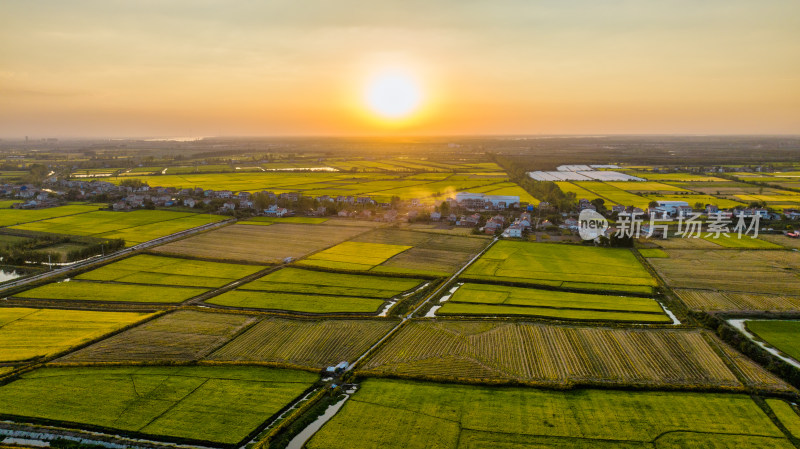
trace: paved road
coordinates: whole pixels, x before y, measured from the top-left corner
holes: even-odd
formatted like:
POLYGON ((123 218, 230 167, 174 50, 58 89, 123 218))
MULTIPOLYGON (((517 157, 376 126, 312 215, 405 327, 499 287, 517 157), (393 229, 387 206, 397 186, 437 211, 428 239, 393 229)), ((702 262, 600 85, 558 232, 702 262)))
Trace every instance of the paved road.
POLYGON ((127 255, 142 250, 211 229, 227 225, 236 221, 235 218, 223 221, 200 226, 145 242, 107 255, 84 260, 64 267, 42 273, 32 276, 10 281, 0 286, 0 295, 7 290, 51 278, 62 276, 74 270, 85 268, 127 255))

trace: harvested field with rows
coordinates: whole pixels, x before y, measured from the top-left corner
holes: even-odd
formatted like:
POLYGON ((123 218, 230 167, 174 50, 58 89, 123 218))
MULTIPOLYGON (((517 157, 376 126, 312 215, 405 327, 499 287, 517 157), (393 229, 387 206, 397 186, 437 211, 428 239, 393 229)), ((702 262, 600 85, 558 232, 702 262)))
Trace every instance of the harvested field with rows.
POLYGON ((53 355, 99 337, 148 317, 149 313, 111 312, 102 312, 73 310, 20 308, 0 308, 0 362, 9 362, 30 359, 36 357, 53 355))
POLYGON ((109 281, 143 284, 152 284, 170 286, 220 287, 233 281, 255 273, 264 268, 263 266, 231 264, 157 256, 144 254, 131 257, 82 274, 75 278, 82 280, 109 281))
POLYGON ((286 257, 299 258, 311 253, 339 243, 365 231, 362 227, 332 226, 324 226, 309 224, 277 223, 270 226, 234 225, 163 245, 155 249, 157 253, 180 255, 226 261, 243 261, 259 263, 281 263, 286 257))
POLYGON ((318 376, 307 372, 256 367, 228 366, 191 366, 187 367, 123 367, 45 368, 23 374, 19 379, 0 387, 0 416, 24 416, 59 422, 99 426, 106 429, 227 444, 236 444, 314 383, 318 376))
POLYGON ((627 297, 557 291, 486 284, 466 283, 458 288, 436 312, 436 315, 522 315, 564 319, 607 321, 659 322, 666 323, 672 322, 658 303, 651 298, 627 297))
POLYGON ((684 289, 674 289, 674 291, 689 309, 697 311, 710 312, 769 312, 780 313, 785 312, 800 313, 800 296, 740 293, 719 291, 684 289))
POLYGON ((294 268, 283 268, 239 287, 240 290, 252 290, 276 292, 348 296, 387 299, 414 288, 424 281, 417 279, 324 272, 294 268))
POLYGON ((116 362, 185 362, 198 360, 223 344, 244 327, 253 322, 255 318, 247 315, 212 313, 192 311, 178 311, 158 318, 58 359, 57 363, 116 362))
POLYGON ((591 290, 630 292, 648 294, 652 292, 652 287, 657 285, 656 281, 639 262, 630 250, 617 248, 604 248, 559 244, 500 241, 489 249, 486 253, 465 271, 461 279, 509 282, 591 290))
POLYGON ((781 295, 792 295, 798 292, 798 276, 800 272, 800 252, 786 251, 734 250, 706 251, 702 250, 667 250, 668 258, 648 259, 651 264, 670 287, 677 288, 690 288, 781 295))
MULTIPOLYGON (((397 449, 440 448, 469 449, 492 448, 584 448, 588 449, 697 448, 793 449, 792 443, 751 398, 745 395, 677 392, 641 392, 600 390, 552 391, 523 388, 500 388, 381 379, 368 379, 332 420, 313 436, 306 446, 310 449, 379 448, 397 449)), ((781 409, 781 421, 793 430, 800 424, 800 416, 781 409)))
POLYGON ((276 318, 266 318, 209 356, 208 360, 246 362, 263 362, 281 365, 296 366, 311 368, 322 368, 344 361, 352 361, 388 332, 398 322, 387 320, 295 320, 276 318))
MULTIPOLYGON (((723 344, 707 331, 693 330, 647 330, 557 326, 529 323, 496 323, 481 321, 446 321, 436 322, 414 321, 405 326, 374 354, 358 372, 368 376, 397 376, 437 380, 455 380, 469 382, 518 382, 535 385, 559 386, 574 385, 605 385, 686 388, 713 388, 741 390, 744 385, 717 352, 723 344)), ((761 390, 789 391, 793 389, 752 362, 746 362, 751 370, 762 373, 764 381, 754 387, 761 390)))

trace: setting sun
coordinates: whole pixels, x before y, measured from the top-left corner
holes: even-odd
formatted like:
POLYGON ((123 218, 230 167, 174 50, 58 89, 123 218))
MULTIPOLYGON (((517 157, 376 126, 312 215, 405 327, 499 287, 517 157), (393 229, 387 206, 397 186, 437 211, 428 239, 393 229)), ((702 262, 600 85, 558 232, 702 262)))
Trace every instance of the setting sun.
POLYGON ((384 118, 397 119, 406 117, 415 111, 419 106, 422 100, 422 95, 419 85, 411 75, 400 71, 382 73, 371 80, 366 91, 366 101, 371 110, 384 118))

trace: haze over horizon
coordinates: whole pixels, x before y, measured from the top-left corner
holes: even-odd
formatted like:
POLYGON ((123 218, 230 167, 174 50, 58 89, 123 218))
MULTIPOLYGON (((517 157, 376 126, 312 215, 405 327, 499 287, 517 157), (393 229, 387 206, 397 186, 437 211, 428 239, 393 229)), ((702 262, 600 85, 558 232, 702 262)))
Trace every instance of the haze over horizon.
POLYGON ((0 137, 43 137, 306 136, 644 134, 799 134, 800 114, 800 3, 788 0, 749 1, 733 0, 640 2, 616 0, 602 4, 580 0, 558 2, 490 1, 387 1, 366 9, 361 2, 289 1, 80 1, 72 2, 8 0, 0 4, 0 137), (376 84, 420 97, 397 115, 396 100, 370 91, 376 84), (398 82, 380 83, 384 71, 404 72, 398 82))

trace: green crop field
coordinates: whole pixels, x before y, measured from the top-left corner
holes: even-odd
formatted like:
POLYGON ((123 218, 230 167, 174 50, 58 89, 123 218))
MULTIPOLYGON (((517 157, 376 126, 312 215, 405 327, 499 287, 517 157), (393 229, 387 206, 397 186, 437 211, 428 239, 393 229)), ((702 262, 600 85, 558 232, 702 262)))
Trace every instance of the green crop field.
POLYGON ((617 321, 671 322, 657 302, 650 298, 627 297, 545 290, 495 285, 468 283, 458 288, 435 314, 439 315, 522 315, 581 320, 617 321))
POLYGON ((97 207, 87 206, 68 206, 87 208, 95 211, 45 220, 14 226, 13 229, 73 235, 93 236, 112 239, 117 238, 124 238, 128 247, 133 245, 206 224, 221 221, 227 218, 222 216, 158 210, 139 210, 128 212, 97 211, 97 207))
POLYGON ((233 281, 255 273, 264 268, 260 266, 232 264, 184 259, 150 255, 136 255, 77 276, 76 279, 102 281, 112 281, 129 283, 162 285, 169 286, 220 287, 233 281))
POLYGON ((412 247, 410 246, 385 244, 377 243, 368 243, 348 241, 312 255, 298 262, 300 265, 347 270, 364 271, 371 269, 392 257, 412 247))
POLYGON ((414 288, 420 284, 423 280, 415 279, 322 272, 295 268, 284 268, 251 282, 240 286, 239 290, 253 290, 275 292, 346 296, 387 299, 414 288))
POLYGON ((597 181, 581 181, 576 184, 585 189, 594 193, 596 197, 604 198, 606 203, 619 204, 627 206, 633 206, 643 208, 647 208, 648 204, 650 200, 644 197, 630 193, 606 183, 597 181))
POLYGON ((795 359, 800 361, 800 321, 762 320, 748 320, 746 324, 747 329, 766 342, 777 349, 795 359))
POLYGON ((209 304, 238 308, 264 309, 317 314, 344 313, 376 313, 380 307, 384 305, 385 301, 381 299, 344 296, 299 294, 241 290, 229 291, 205 301, 209 304))
MULTIPOLYGON (((9 209, 0 209, 0 226, 12 226, 18 224, 50 219, 57 217, 61 217, 79 214, 83 214, 98 210, 99 206, 89 205, 80 205, 76 204, 33 210, 9 209)), ((37 227, 31 224, 30 227, 37 227)), ((57 231, 48 231, 51 232, 59 232, 57 231)))
POLYGON ((790 449, 794 446, 752 399, 746 395, 667 392, 639 392, 599 390, 553 391, 532 389, 485 387, 423 383, 397 380, 369 379, 345 404, 341 411, 318 431, 306 445, 310 449, 359 448, 456 448, 460 449, 497 448, 662 448, 697 447, 711 448, 734 447, 750 449, 790 449))
POLYGON ((84 281, 70 281, 48 284, 18 293, 13 296, 21 298, 86 301, 123 302, 158 303, 179 303, 208 291, 208 289, 189 287, 176 287, 130 284, 119 284, 84 281))
POLYGON ((322 368, 344 361, 353 361, 398 323, 390 320, 295 320, 275 318, 269 318, 261 321, 208 357, 208 360, 246 362, 263 362, 313 368, 322 368))
POLYGON ((642 257, 649 258, 665 258, 669 257, 667 253, 661 249, 657 248, 643 248, 638 250, 642 257))
POLYGON ((471 279, 514 282, 535 285, 559 286, 590 290, 613 291, 631 291, 631 287, 646 294, 657 283, 629 249, 604 248, 558 244, 500 241, 488 250, 483 256, 467 269, 462 278, 467 280, 471 279))
POLYGON ((781 423, 786 427, 794 438, 800 438, 800 417, 794 407, 788 403, 779 399, 766 399, 766 402, 776 415, 781 423))
POLYGON ((142 313, 116 312, 103 312, 51 309, 15 308, 0 308, 0 362, 6 362, 24 360, 42 356, 50 356, 146 318, 150 314, 142 313))
POLYGON ((244 261, 260 263, 280 263, 286 258, 298 258, 342 242, 364 231, 363 227, 286 223, 276 223, 270 226, 233 225, 166 244, 153 249, 157 253, 180 255, 228 261, 244 261))
POLYGON ((0 387, 0 415, 38 418, 68 424, 84 424, 120 431, 229 444, 236 444, 314 383, 318 376, 307 372, 243 366, 192 366, 188 367, 122 367, 44 368, 22 375, 20 379, 0 387))
POLYGON ((161 363, 193 361, 203 357, 226 342, 244 327, 253 322, 256 318, 246 315, 202 312, 194 311, 178 311, 163 316, 96 343, 59 359, 58 363, 115 362, 156 362, 161 363))

